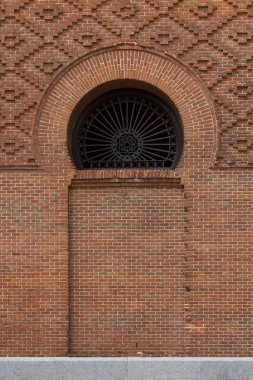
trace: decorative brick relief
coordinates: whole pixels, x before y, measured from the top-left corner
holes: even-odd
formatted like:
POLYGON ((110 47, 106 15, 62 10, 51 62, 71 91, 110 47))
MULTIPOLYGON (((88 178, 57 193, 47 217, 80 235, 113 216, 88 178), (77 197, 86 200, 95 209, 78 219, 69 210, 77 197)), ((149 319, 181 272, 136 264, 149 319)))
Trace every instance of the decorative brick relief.
POLYGON ((47 3, 41 3, 41 8, 35 10, 35 14, 45 21, 48 22, 53 21, 53 20, 58 18, 63 14, 63 10, 56 5, 50 5, 47 3))
POLYGON ((24 95, 25 94, 23 90, 20 88, 12 87, 8 87, 3 89, 0 91, 0 97, 6 101, 7 102, 14 102, 24 95))
POLYGON ((97 33, 89 32, 85 32, 80 34, 75 37, 74 36, 74 41, 78 42, 80 44, 85 47, 92 47, 92 46, 97 44, 97 42, 101 40, 101 38, 97 33))
POLYGON ((150 37, 151 40, 153 40, 158 43, 162 46, 165 45, 169 45, 171 41, 172 42, 178 38, 178 35, 173 32, 169 31, 161 31, 150 37))
POLYGON ((24 147, 24 142, 21 141, 21 140, 13 138, 5 138, 7 139, 3 139, 0 143, 0 150, 5 153, 8 154, 14 154, 24 147))
POLYGON ((195 15, 200 18, 207 18, 212 15, 216 9, 217 8, 213 5, 203 2, 204 3, 200 3, 196 4, 189 8, 190 12, 191 12, 195 15))
POLYGON ((20 44, 24 41, 24 37, 23 39, 18 33, 9 33, 9 34, 2 36, 0 36, 0 41, 1 45, 6 47, 7 48, 16 48, 14 47, 20 44))
POLYGON ((234 33, 228 36, 231 38, 239 44, 246 44, 253 39, 253 32, 248 30, 246 31, 239 31, 234 33))
POLYGON ((62 66, 60 62, 59 61, 55 61, 52 59, 48 59, 45 61, 40 63, 36 63, 35 66, 37 68, 42 72, 47 74, 51 74, 55 72, 58 68, 62 66))
POLYGON ((156 8, 157 9, 161 8, 160 7, 160 3, 159 0, 145 0, 146 3, 156 8))
POLYGON ((235 88, 231 88, 230 91, 237 95, 238 97, 242 98, 246 98, 253 93, 253 89, 252 85, 251 85, 247 83, 239 83, 235 88))
MULTIPOLYGON (((91 50, 127 39, 160 48, 177 56, 198 72, 215 99, 217 107, 217 112, 221 122, 221 135, 232 129, 237 134, 237 123, 240 123, 240 133, 253 133, 248 130, 249 121, 242 114, 243 109, 248 115, 251 109, 253 57, 253 36, 252 19, 253 1, 224 0, 222 3, 216 0, 211 0, 199 2, 195 0, 172 0, 168 2, 160 0, 142 0, 130 3, 125 1, 97 0, 91 3, 80 0, 60 0, 55 4, 49 1, 30 0, 12 1, 2 0, 0 7, 0 23, 1 27, 0 46, 0 77, 2 81, 1 99, 11 105, 18 102, 18 112, 22 116, 10 116, 12 108, 2 111, 1 129, 11 121, 20 131, 32 129, 31 121, 42 92, 54 75, 72 60, 91 50), (37 96, 32 99, 27 90, 24 95, 19 94, 20 86, 15 85, 24 81, 35 90, 37 96), (8 83, 9 74, 15 74, 17 79, 14 87, 8 83), (223 112, 229 112, 229 108, 233 109, 232 119, 223 112), (239 78, 235 84, 234 77, 239 78)), ((224 159, 218 159, 217 166, 248 166, 248 157, 243 162, 241 158, 231 160, 233 164, 228 165, 231 144, 221 137, 220 146, 224 159)), ((26 162, 14 161, 18 165, 22 165, 26 162)))
POLYGON ((203 56, 189 62, 194 68, 199 70, 200 71, 208 71, 208 69, 212 68, 216 62, 211 58, 209 57, 203 56))
POLYGON ((135 6, 131 4, 127 3, 123 3, 123 4, 116 5, 113 9, 112 7, 112 13, 119 17, 121 20, 129 19, 136 14, 137 11, 135 6))
POLYGON ((243 11, 247 10, 247 9, 252 7, 253 3, 253 1, 251 0, 244 0, 243 2, 236 0, 225 0, 227 3, 233 6, 237 9, 243 11))
POLYGON ((95 21, 117 36, 119 36, 122 38, 128 38, 131 36, 133 36, 156 19, 159 18, 159 10, 156 2, 150 2, 146 3, 145 0, 141 0, 135 5, 120 1, 119 4, 108 0, 103 0, 97 2, 92 8, 92 15, 95 21))
POLYGON ((235 138, 231 141, 228 143, 234 148, 241 152, 244 152, 250 150, 253 146, 253 138, 251 137, 241 136, 243 137, 237 137, 235 138))
POLYGON ((7 164, 9 160, 12 160, 15 156, 15 159, 23 160, 27 163, 32 163, 33 157, 32 149, 30 148, 32 141, 29 135, 26 134, 22 131, 16 127, 15 123, 10 122, 7 118, 5 121, 4 128, 0 128, 0 158, 2 162, 7 164))

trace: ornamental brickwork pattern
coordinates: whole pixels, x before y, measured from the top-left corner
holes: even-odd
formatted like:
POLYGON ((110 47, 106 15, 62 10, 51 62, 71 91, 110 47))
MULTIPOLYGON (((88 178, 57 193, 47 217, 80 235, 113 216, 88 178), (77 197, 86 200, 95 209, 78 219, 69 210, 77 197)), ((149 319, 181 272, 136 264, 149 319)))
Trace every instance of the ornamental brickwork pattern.
POLYGON ((73 0, 60 0, 56 2, 36 0, 11 1, 3 0, 0 6, 0 78, 1 82, 0 99, 0 166, 33 166, 36 162, 33 146, 33 126, 37 107, 43 92, 54 76, 74 59, 92 50, 124 41, 136 42, 165 51, 176 56, 191 67, 200 77, 213 96, 220 124, 219 137, 219 145, 215 165, 219 167, 253 167, 253 107, 253 79, 252 75, 253 61, 253 0, 225 0, 221 1, 213 0, 204 1, 184 0, 142 0, 133 2, 102 0, 91 1, 73 0))

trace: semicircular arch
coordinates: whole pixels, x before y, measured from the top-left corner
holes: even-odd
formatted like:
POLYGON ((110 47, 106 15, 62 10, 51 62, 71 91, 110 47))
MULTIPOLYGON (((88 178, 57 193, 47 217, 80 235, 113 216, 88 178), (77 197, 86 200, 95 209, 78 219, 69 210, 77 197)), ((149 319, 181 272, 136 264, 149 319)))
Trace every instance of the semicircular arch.
POLYGON ((74 61, 55 77, 45 92, 38 108, 34 128, 36 153, 38 159, 43 168, 52 172, 64 169, 75 171, 68 148, 68 128, 74 110, 88 95, 98 88, 105 88, 111 83, 121 86, 125 82, 130 81, 156 89, 170 100, 176 106, 182 122, 184 137, 184 151, 179 166, 182 169, 198 165, 200 167, 206 168, 211 166, 215 160, 218 143, 218 124, 213 101, 210 94, 203 83, 189 67, 175 57, 155 49, 126 43, 97 50, 85 55, 74 61))

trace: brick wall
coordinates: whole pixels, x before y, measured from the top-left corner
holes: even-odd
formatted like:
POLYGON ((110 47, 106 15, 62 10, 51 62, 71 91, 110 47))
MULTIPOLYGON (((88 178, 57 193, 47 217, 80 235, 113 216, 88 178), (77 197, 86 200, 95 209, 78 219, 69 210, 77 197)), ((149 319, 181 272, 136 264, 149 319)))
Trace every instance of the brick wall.
POLYGON ((253 84, 252 71, 253 53, 252 0, 210 0, 201 2, 193 0, 140 0, 129 3, 109 0, 80 1, 2 0, 0 7, 0 177, 1 235, 0 318, 0 354, 18 356, 63 356, 67 355, 102 356, 142 355, 151 356, 252 356, 252 193, 253 138, 252 129, 252 115, 253 84), (68 134, 77 111, 100 92, 130 84, 172 99, 180 114, 185 135, 183 156, 176 171, 99 171, 78 173, 73 166, 68 147, 68 134), (118 233, 123 235, 124 249, 120 250, 115 240, 118 233), (114 226, 124 209, 124 215, 119 230, 114 226), (134 274, 129 267, 130 260, 137 260, 134 274), (108 271, 105 256, 110 257, 108 271), (134 231, 132 239, 125 233, 134 231))

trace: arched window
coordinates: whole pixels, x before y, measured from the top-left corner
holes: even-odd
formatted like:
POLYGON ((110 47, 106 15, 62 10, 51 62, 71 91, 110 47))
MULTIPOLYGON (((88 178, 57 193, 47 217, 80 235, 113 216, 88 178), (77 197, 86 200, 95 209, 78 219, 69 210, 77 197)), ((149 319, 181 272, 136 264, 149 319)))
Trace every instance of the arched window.
POLYGON ((180 158, 183 145, 183 139, 182 130, 176 113, 171 106, 161 99, 146 91, 134 89, 121 89, 108 92, 99 97, 85 108, 80 114, 75 123, 72 132, 71 143, 72 155, 77 168, 82 169, 141 168, 145 169, 150 168, 175 168, 180 158))

